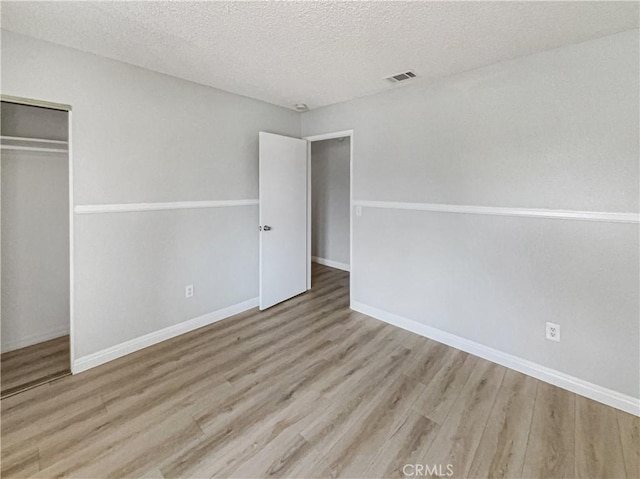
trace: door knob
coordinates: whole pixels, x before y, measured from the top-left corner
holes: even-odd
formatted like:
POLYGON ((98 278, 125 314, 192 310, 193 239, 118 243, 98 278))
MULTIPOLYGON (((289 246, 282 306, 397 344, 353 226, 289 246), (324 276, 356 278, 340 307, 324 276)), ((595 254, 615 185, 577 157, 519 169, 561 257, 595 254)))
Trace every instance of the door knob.
POLYGON ((263 228, 264 231, 270 231, 272 228, 270 226, 266 225, 263 228))

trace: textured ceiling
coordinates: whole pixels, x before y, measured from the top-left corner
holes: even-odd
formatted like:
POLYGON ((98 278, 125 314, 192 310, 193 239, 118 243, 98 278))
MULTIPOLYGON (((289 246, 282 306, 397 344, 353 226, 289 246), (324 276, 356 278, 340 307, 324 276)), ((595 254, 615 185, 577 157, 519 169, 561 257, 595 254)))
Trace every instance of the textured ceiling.
POLYGON ((193 81, 291 108, 297 103, 305 103, 314 108, 401 86, 388 83, 382 78, 412 68, 422 79, 440 77, 509 59, 638 27, 638 2, 235 2, 19 2, 1 1, 2 26, 7 29, 193 81))

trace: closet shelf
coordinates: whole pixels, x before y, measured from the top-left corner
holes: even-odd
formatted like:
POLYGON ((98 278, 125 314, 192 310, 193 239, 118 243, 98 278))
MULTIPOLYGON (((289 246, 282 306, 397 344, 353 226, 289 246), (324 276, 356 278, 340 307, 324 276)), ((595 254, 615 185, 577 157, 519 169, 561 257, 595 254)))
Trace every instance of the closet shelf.
POLYGON ((35 147, 20 146, 10 145, 6 145, 2 144, 0 147, 1 150, 18 151, 30 151, 41 152, 62 153, 66 153, 69 151, 66 149, 51 148, 35 147))
POLYGON ((1 150, 26 151, 54 153, 64 153, 68 152, 68 141, 26 137, 4 136, 0 136, 2 143, 0 146, 1 150), (62 147, 57 147, 58 144, 62 147))

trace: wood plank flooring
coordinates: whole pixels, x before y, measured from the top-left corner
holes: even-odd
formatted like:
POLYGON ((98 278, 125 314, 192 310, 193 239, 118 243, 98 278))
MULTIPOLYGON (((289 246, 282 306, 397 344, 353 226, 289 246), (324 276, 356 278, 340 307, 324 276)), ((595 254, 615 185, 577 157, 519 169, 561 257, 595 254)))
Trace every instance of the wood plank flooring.
POLYGON ((61 337, 16 350, 4 353, 0 357, 0 395, 4 397, 29 388, 42 384, 70 373, 69 335, 61 337))
POLYGON ((449 464, 454 477, 504 477, 517 478, 604 477, 637 479, 640 447, 639 419, 449 347, 418 336, 349 310, 348 273, 314 264, 314 290, 263 312, 252 310, 77 375, 63 378, 2 400, 2 477, 157 478, 347 477, 352 478, 425 477, 427 471, 447 475, 449 464))

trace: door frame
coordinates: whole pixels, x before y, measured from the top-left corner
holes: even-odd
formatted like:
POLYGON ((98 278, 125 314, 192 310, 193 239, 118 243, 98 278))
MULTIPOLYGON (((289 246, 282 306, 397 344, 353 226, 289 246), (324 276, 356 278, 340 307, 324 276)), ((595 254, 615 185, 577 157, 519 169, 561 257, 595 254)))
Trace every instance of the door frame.
MULTIPOLYGON (((351 286, 354 272, 353 249, 353 186, 354 130, 352 129, 303 137, 307 142, 307 290, 311 290, 311 260, 312 256, 311 252, 312 230, 312 210, 311 206, 312 194, 311 169, 311 146, 312 142, 346 137, 350 138, 349 179, 349 250, 350 256, 349 260, 350 284, 351 286)), ((350 303, 351 305, 353 294, 353 288, 350 287, 350 303)))
POLYGON ((69 209, 68 213, 69 221, 69 316, 70 358, 69 371, 73 372, 75 358, 74 327, 75 310, 74 299, 75 295, 74 290, 74 194, 72 140, 72 109, 71 105, 61 103, 57 103, 41 100, 2 94, 0 100, 4 102, 64 111, 68 112, 68 135, 67 142, 68 164, 69 209))

